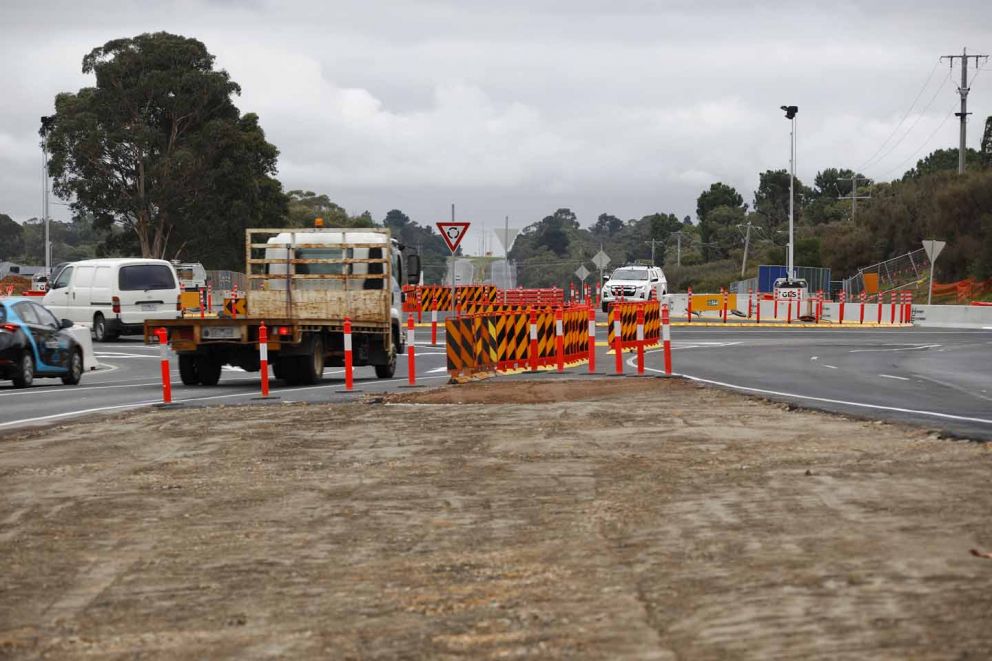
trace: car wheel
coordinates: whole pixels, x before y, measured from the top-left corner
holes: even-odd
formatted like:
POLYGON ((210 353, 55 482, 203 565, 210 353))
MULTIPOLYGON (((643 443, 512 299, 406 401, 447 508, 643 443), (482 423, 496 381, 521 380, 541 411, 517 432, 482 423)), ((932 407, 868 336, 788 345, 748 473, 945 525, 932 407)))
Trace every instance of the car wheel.
POLYGON ((64 385, 76 385, 80 382, 83 371, 83 360, 81 352, 77 350, 72 353, 69 363, 69 370, 67 374, 61 378, 64 385))
POLYGON ((19 388, 24 388, 32 385, 34 377, 34 360, 30 353, 25 352, 22 357, 17 374, 12 380, 14 387, 19 388))
POLYGON ((206 356, 198 356, 196 359, 196 370, 198 374, 200 383, 205 386, 214 386, 219 382, 222 369, 222 365, 220 361, 214 358, 206 356))
POLYGON ((192 355, 180 355, 178 359, 180 377, 181 381, 184 385, 191 386, 196 385, 200 383, 200 378, 197 369, 197 364, 196 357, 192 355))

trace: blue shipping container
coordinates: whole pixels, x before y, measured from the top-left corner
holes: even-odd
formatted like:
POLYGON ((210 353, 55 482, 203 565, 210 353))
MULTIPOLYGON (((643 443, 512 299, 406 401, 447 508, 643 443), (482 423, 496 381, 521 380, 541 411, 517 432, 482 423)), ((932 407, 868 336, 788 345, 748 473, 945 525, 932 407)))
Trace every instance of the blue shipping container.
POLYGON ((779 266, 761 265, 758 269, 758 291, 765 293, 772 293, 774 289, 774 284, 777 279, 787 277, 787 266, 779 266))

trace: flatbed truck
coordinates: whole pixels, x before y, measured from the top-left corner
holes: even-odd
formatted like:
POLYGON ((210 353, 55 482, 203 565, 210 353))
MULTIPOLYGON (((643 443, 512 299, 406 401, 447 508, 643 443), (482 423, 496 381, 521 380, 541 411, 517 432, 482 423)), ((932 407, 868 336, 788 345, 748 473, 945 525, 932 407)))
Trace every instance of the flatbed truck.
POLYGON ((347 318, 351 325, 354 366, 373 366, 378 378, 393 378, 398 354, 405 353, 405 333, 401 333, 402 285, 419 282, 420 258, 392 238, 388 229, 313 228, 309 229, 246 229, 245 255, 248 284, 245 315, 222 312, 216 317, 184 316, 175 319, 148 321, 144 330, 146 344, 158 344, 156 330, 165 327, 171 348, 178 356, 180 377, 183 384, 211 386, 219 382, 224 364, 237 367, 249 372, 259 372, 259 330, 263 322, 267 327, 269 361, 275 377, 291 384, 313 384, 321 379, 324 368, 344 365, 344 323, 347 318))

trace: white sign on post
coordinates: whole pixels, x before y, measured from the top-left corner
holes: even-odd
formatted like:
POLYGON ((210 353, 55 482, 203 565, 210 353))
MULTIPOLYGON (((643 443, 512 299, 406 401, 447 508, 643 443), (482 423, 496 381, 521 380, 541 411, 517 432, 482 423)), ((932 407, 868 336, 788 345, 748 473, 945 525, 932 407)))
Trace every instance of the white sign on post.
POLYGON ((590 274, 588 270, 584 265, 580 265, 580 266, 575 272, 575 274, 583 283, 590 274))
POLYGON ((603 250, 600 250, 592 259, 593 262, 600 271, 606 268, 606 266, 610 263, 611 259, 603 250))
POLYGON ((452 254, 457 250, 458 246, 465 235, 470 225, 469 222, 440 221, 436 223, 442 238, 445 242, 452 254))
POLYGON ((938 256, 945 246, 947 242, 934 240, 925 240, 922 242, 925 251, 930 261, 930 278, 928 288, 928 306, 932 303, 933 280, 934 272, 934 264, 938 256))

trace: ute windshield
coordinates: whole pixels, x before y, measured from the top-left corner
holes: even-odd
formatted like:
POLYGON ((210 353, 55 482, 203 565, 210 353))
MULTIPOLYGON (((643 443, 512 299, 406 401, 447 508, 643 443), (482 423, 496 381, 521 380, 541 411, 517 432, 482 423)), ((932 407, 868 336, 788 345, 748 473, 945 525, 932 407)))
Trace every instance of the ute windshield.
POLYGON ((610 279, 613 280, 638 281, 645 281, 649 279, 649 273, 647 269, 620 268, 614 272, 610 279))

